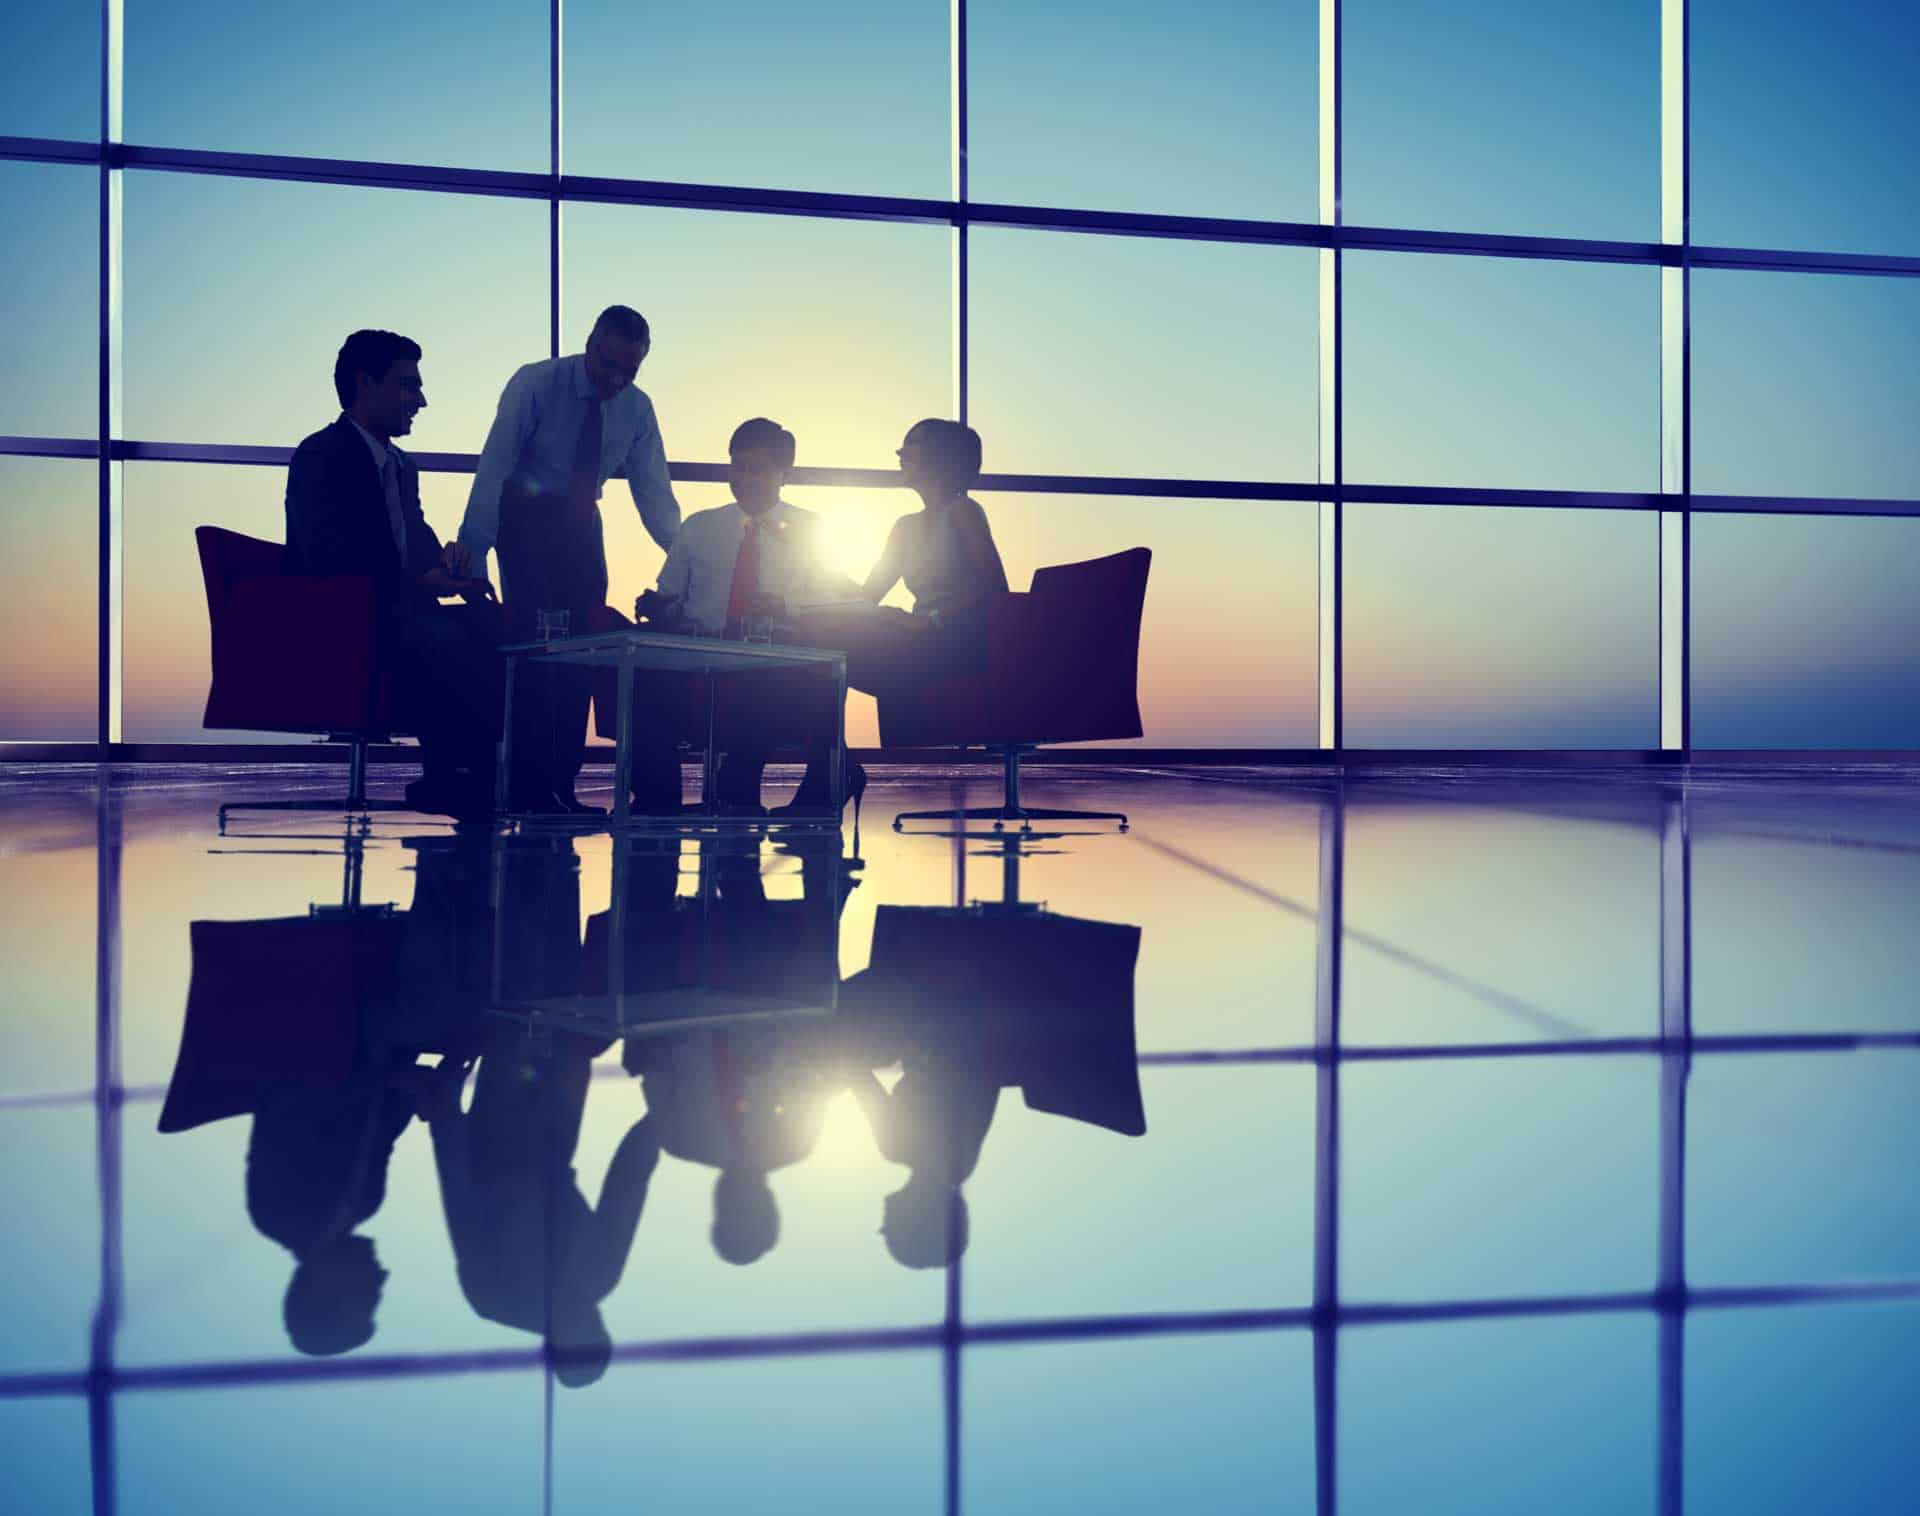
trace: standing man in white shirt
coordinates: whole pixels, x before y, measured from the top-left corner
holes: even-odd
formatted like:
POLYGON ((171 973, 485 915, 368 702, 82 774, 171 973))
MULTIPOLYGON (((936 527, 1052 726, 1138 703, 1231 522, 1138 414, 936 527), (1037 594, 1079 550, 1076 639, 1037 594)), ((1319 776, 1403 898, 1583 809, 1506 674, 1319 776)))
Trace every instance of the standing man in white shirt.
MULTIPOLYGON (((636 615, 650 616, 654 624, 701 636, 740 637, 749 616, 781 620, 790 612, 855 593, 858 588, 826 567, 817 515, 779 498, 796 457, 796 438, 773 421, 755 417, 737 427, 729 442, 729 478, 735 501, 687 518, 659 575, 658 588, 636 602, 636 615)), ((823 751, 836 715, 814 680, 784 672, 765 675, 733 675, 724 682, 719 726, 727 751, 717 777, 717 801, 733 811, 759 811, 760 780, 768 752, 783 741, 796 740, 823 751)), ((636 753, 646 746, 636 731, 636 753)))
MULTIPOLYGON (((623 472, 647 533, 664 549, 671 549, 681 522, 653 404, 634 382, 651 346, 646 319, 629 307, 615 304, 599 314, 582 353, 524 365, 507 382, 477 468, 459 540, 482 570, 488 550, 497 550, 510 639, 532 640, 538 612, 567 612, 570 634, 584 634, 605 604, 608 577, 598 499, 609 476, 623 472)), ((584 756, 590 682, 584 669, 541 669, 517 688, 511 804, 517 810, 576 812, 591 810, 574 799, 574 782, 584 756)))

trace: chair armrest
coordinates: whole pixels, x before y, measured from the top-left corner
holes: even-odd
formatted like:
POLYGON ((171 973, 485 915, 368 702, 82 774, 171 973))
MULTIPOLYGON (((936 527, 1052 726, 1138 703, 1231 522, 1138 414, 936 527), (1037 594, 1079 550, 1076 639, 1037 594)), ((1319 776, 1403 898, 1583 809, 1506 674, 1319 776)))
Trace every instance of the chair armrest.
POLYGON ((214 727, 310 732, 355 730, 373 724, 378 658, 378 640, 372 579, 362 576, 267 576, 235 580, 212 629, 213 680, 204 725, 214 727))

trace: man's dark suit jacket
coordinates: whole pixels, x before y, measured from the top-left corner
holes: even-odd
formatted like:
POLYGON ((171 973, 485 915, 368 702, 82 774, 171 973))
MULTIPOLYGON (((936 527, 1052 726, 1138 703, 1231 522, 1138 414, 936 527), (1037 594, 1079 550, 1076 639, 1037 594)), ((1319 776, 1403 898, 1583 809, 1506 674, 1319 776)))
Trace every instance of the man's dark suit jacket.
POLYGON ((425 521, 419 501, 418 468, 406 454, 390 444, 398 463, 402 512, 408 538, 408 563, 404 567, 394 540, 385 494, 372 454, 353 422, 343 414, 337 421, 303 440, 290 463, 286 496, 287 542, 283 572, 302 575, 366 575, 373 578, 377 602, 388 617, 433 599, 411 581, 440 563, 441 544, 425 521))

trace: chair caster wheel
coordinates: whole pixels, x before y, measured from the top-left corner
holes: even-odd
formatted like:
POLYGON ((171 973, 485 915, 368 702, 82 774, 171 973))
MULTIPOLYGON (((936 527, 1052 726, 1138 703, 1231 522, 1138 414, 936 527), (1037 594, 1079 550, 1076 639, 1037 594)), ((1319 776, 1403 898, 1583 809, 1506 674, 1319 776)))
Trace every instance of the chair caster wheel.
POLYGON ((1003 820, 995 820, 992 824, 992 829, 997 832, 1004 830, 1005 824, 1003 820))
POLYGON ((903 831, 902 824, 898 819, 892 823, 892 829, 896 832, 903 831))
POLYGON ((1122 821, 1118 827, 1119 832, 1124 833, 1130 830, 1129 823, 1122 821))

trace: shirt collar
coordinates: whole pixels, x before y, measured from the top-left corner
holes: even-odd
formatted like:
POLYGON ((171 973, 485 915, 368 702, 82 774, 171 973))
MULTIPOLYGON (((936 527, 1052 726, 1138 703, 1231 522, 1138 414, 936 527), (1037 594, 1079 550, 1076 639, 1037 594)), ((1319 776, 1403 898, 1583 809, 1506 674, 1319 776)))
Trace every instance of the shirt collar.
POLYGON ((390 446, 382 442, 357 422, 349 413, 343 412, 343 417, 351 423, 354 429, 363 439, 371 451, 377 472, 384 471, 385 462, 390 446))
MULTIPOLYGON (((782 499, 778 501, 759 519, 771 526, 778 526, 784 523, 789 509, 789 504, 782 499)), ((754 520, 737 501, 730 501, 729 506, 741 520, 743 529, 754 520)))

